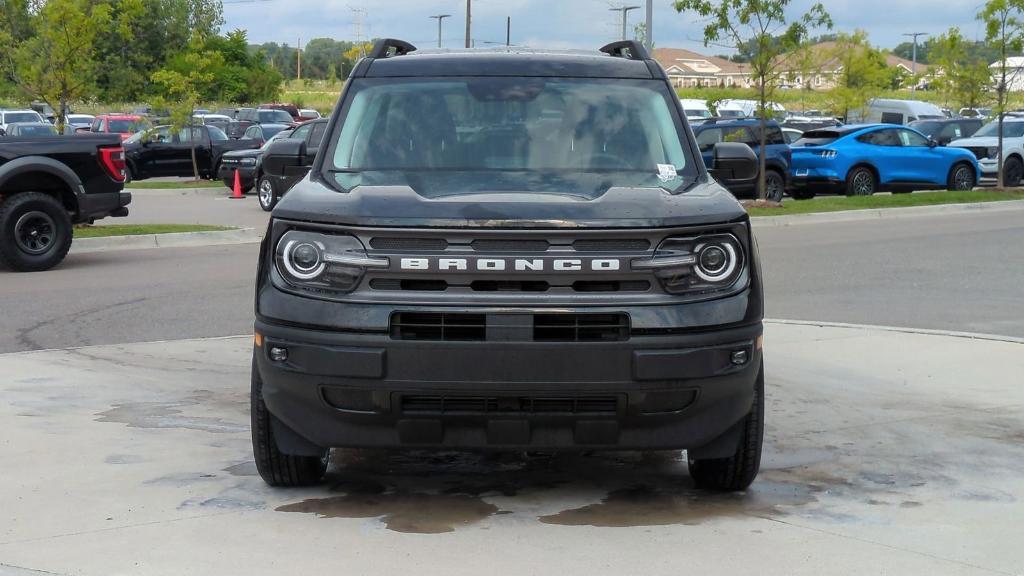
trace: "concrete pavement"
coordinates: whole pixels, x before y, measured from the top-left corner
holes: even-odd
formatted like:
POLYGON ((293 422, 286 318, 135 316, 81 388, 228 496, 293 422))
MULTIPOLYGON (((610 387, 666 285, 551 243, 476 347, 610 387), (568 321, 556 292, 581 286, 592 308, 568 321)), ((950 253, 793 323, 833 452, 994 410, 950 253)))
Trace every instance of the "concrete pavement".
POLYGON ((1024 368, 1024 344, 859 329, 769 325, 766 332, 768 406, 766 452, 761 476, 745 495, 719 496, 692 490, 679 454, 491 457, 451 453, 335 451, 325 486, 299 490, 269 490, 254 474, 248 435, 248 364, 251 342, 248 337, 109 346, 0 355, 0 574, 29 574, 28 569, 57 574, 268 574, 340 571, 346 574, 681 574, 1022 574, 1021 519, 1024 513, 1024 388, 1017 385, 1024 368))

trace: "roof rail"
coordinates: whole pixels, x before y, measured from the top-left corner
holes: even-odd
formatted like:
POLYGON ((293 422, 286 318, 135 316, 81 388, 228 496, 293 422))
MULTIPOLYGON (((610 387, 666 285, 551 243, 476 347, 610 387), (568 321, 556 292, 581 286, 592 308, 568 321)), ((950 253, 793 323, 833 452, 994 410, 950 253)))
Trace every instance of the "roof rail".
POLYGON ((624 40, 610 43, 600 48, 600 52, 608 54, 615 57, 627 58, 633 60, 645 60, 649 59, 649 54, 640 42, 633 40, 624 40))
POLYGON ((386 58, 390 56, 398 56, 405 55, 418 49, 410 43, 401 40, 389 38, 377 40, 367 56, 369 58, 386 58))

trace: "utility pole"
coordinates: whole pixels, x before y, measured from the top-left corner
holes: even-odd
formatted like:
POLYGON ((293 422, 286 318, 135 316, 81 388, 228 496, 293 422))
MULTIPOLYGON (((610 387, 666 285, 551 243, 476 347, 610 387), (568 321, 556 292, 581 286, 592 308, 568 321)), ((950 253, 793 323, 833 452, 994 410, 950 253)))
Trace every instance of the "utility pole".
POLYGON ((646 7, 645 32, 645 47, 649 54, 653 54, 653 0, 646 0, 646 7))
POLYGON ((904 33, 903 36, 912 37, 913 41, 912 56, 912 65, 911 74, 915 77, 911 89, 912 94, 916 93, 916 88, 917 80, 916 82, 917 39, 920 36, 926 36, 928 33, 918 32, 913 33, 904 33))
POLYGON ((640 6, 624 6, 626 5, 616 8, 611 8, 608 10, 615 12, 622 12, 621 39, 625 40, 628 38, 627 33, 627 15, 629 11, 640 8, 640 6))
POLYGON ((297 44, 297 80, 301 80, 301 46, 302 46, 300 37, 297 44))
POLYGON ((472 0, 466 0, 466 11, 465 34, 465 48, 472 48, 471 35, 471 12, 472 0))
POLYGON ((510 35, 511 17, 509 16, 507 17, 506 30, 506 46, 510 46, 510 35))
POLYGON ((449 14, 441 14, 437 15, 433 15, 428 17, 432 19, 437 19, 438 23, 438 48, 442 48, 442 25, 443 19, 452 16, 449 14))

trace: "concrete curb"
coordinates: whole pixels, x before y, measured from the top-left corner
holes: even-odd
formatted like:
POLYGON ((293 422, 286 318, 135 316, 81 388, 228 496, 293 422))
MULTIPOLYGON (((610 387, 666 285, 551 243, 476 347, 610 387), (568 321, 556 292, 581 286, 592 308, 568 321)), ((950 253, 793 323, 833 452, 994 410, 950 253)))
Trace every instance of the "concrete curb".
POLYGON ((70 253, 75 254, 106 251, 178 247, 189 247, 257 243, 262 240, 263 230, 252 228, 244 228, 235 230, 134 235, 74 239, 70 253))
POLYGON ((1006 201, 983 202, 962 204, 949 204, 929 206, 855 210, 789 215, 752 217, 751 221, 757 227, 780 227, 804 224, 813 224, 847 222, 884 219, 894 219, 942 214, 969 213, 983 211, 1001 211, 1024 210, 1024 200, 1010 200, 1006 201))
POLYGON ((928 335, 971 339, 1002 342, 1018 344, 1024 344, 1024 338, 990 334, 956 331, 876 325, 816 321, 787 320, 783 319, 765 319, 764 323, 769 324, 807 326, 833 328, 841 328, 868 331, 878 331, 928 335))

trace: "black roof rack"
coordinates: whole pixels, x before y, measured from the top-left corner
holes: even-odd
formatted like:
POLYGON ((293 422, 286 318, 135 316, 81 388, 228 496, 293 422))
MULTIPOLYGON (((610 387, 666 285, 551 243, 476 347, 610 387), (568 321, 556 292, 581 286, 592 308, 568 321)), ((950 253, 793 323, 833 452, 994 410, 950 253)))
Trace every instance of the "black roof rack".
POLYGON ((600 48, 600 52, 608 54, 615 57, 619 57, 634 60, 648 60, 649 56, 646 50, 640 42, 633 40, 624 40, 610 43, 600 48))
POLYGON ((401 40, 389 38, 377 40, 367 56, 369 58, 386 58, 390 56, 398 56, 405 55, 418 49, 410 43, 401 40))

